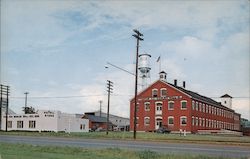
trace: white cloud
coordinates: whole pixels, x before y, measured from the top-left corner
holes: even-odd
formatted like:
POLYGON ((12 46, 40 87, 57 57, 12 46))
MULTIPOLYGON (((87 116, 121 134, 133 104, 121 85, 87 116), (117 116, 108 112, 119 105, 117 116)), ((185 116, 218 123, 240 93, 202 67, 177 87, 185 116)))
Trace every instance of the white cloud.
POLYGON ((244 98, 243 99, 239 98, 233 98, 232 103, 233 109, 238 113, 240 113, 242 118, 246 118, 246 119, 250 120, 250 99, 244 98))
POLYGON ((196 37, 189 36, 185 36, 180 39, 175 41, 171 41, 163 42, 160 47, 160 50, 167 52, 169 52, 178 54, 180 54, 176 56, 183 56, 183 58, 187 57, 198 58, 201 56, 204 56, 209 54, 215 52, 215 49, 212 47, 210 42, 206 41, 203 40, 196 37))

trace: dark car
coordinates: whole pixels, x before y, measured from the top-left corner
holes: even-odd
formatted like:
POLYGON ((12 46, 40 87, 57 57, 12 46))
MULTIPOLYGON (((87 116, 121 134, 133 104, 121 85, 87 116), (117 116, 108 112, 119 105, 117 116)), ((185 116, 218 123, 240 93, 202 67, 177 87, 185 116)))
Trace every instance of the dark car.
POLYGON ((155 131, 158 133, 169 133, 172 132, 168 129, 164 127, 161 127, 155 131))

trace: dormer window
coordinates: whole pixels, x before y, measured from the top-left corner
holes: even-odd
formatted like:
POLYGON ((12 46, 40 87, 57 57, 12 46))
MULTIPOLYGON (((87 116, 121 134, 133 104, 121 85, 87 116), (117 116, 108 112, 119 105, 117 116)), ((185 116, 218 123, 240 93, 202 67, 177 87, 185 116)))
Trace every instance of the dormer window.
POLYGON ((153 89, 152 92, 152 97, 157 97, 158 95, 158 90, 157 89, 153 89))

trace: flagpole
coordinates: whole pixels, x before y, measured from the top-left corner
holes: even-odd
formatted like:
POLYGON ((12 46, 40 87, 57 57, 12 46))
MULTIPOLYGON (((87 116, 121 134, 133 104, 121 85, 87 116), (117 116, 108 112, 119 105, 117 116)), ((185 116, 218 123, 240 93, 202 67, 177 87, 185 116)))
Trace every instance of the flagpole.
POLYGON ((159 65, 159 74, 161 71, 161 58, 160 56, 159 65))

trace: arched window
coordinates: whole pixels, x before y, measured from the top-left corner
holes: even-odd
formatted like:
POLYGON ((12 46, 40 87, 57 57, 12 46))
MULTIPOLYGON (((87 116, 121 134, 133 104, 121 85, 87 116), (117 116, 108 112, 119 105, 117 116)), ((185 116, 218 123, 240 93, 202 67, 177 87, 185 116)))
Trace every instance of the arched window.
POLYGON ((187 109, 187 102, 188 101, 185 100, 181 101, 181 109, 187 109))
POLYGON ((152 89, 152 97, 157 97, 158 95, 158 90, 156 89, 152 89))
POLYGON ((185 116, 181 116, 180 118, 180 122, 182 123, 179 123, 183 126, 185 126, 187 123, 187 117, 185 116))
POLYGON ((174 101, 169 101, 168 104, 168 110, 174 110, 174 101))
POLYGON ((166 97, 167 95, 167 89, 165 88, 161 88, 160 91, 161 97, 166 97))
POLYGON ((145 111, 150 111, 150 102, 145 102, 144 105, 145 111))
POLYGON ((150 123, 150 117, 145 117, 144 120, 144 125, 149 125, 150 123))
POLYGON ((174 117, 173 116, 169 116, 168 119, 168 125, 174 125, 174 117))

